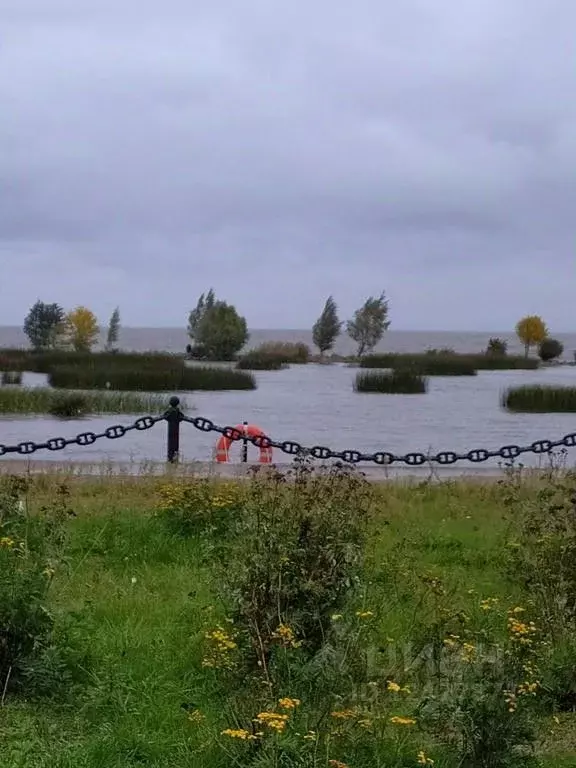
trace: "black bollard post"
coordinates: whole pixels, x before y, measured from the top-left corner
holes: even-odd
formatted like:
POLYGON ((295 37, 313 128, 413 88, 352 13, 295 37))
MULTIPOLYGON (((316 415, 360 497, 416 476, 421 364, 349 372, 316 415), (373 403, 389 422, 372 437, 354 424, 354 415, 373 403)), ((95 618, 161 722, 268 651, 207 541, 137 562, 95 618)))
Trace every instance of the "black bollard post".
POLYGON ((241 458, 242 463, 247 463, 248 459, 248 441, 246 437, 247 430, 246 429, 248 422, 244 420, 243 424, 245 437, 243 439, 241 458))
POLYGON ((167 435, 167 461, 170 463, 177 463, 179 455, 180 423, 183 416, 180 406, 180 399, 176 396, 170 397, 169 407, 165 413, 165 418, 168 424, 167 435))

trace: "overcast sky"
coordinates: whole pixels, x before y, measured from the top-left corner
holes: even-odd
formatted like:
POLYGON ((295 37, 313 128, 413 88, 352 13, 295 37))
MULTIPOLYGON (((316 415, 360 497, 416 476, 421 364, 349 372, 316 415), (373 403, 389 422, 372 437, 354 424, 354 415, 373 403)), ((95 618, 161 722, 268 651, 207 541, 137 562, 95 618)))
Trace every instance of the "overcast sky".
POLYGON ((385 290, 390 300, 392 328, 506 330, 524 313, 541 313, 553 330, 576 330, 576 37, 575 0, 305 0, 34 0, 0 0, 0 324, 19 324, 35 299, 92 307, 104 322, 117 303, 125 325, 183 325, 199 293, 213 285, 219 297, 234 302, 253 328, 308 327, 331 292, 346 318, 368 294, 385 290))

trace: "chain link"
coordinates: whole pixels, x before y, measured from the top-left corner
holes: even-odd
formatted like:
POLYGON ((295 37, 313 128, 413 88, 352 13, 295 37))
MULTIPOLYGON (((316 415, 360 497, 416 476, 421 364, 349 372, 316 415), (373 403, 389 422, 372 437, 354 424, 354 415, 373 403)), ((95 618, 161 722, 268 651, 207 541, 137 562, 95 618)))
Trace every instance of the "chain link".
MULTIPOLYGON (((308 448, 293 440, 279 442, 262 435, 248 436, 236 427, 230 426, 221 427, 205 417, 188 417, 178 410, 179 421, 186 422, 198 430, 207 433, 214 432, 222 435, 234 442, 245 441, 259 448, 273 448, 291 456, 309 456, 322 460, 334 459, 353 464, 368 462, 383 466, 398 464, 417 467, 432 463, 448 466, 461 461, 481 463, 493 458, 509 461, 517 458, 523 454, 532 453, 538 455, 547 454, 557 448, 576 447, 576 433, 571 433, 556 441, 546 439, 538 440, 527 446, 511 444, 492 451, 480 448, 461 453, 450 451, 442 451, 435 454, 426 454, 422 452, 413 452, 402 455, 382 451, 366 453, 351 449, 336 451, 326 446, 318 445, 308 448)), ((80 433, 74 438, 53 437, 42 443, 24 441, 14 445, 0 444, 0 457, 9 454, 28 456, 39 450, 59 451, 71 445, 88 446, 103 438, 114 440, 122 437, 131 431, 147 431, 174 413, 174 407, 160 416, 141 416, 131 425, 112 425, 99 433, 88 431, 80 433)))
POLYGON ((25 441, 15 445, 8 445, 0 444, 0 457, 9 454, 30 455, 40 450, 58 451, 72 445, 85 446, 92 445, 98 440, 103 438, 112 439, 118 439, 133 430, 144 431, 149 429, 159 422, 165 420, 166 414, 158 416, 146 416, 138 418, 133 424, 127 426, 123 425, 112 425, 100 433, 88 431, 80 433, 75 437, 67 439, 60 437, 51 438, 43 443, 37 443, 33 441, 25 441))

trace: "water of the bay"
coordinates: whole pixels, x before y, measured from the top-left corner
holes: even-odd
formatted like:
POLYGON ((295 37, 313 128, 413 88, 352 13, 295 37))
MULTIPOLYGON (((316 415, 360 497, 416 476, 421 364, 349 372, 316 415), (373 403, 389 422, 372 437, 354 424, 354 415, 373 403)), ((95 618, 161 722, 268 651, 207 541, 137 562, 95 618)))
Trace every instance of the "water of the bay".
MULTIPOLYGON (((395 453, 447 450, 462 452, 475 448, 495 449, 508 444, 525 445, 539 439, 557 439, 576 430, 576 414, 509 414, 499 406, 502 389, 521 384, 553 384, 576 385, 576 367, 560 366, 534 371, 481 372, 475 377, 430 377, 427 395, 396 395, 358 394, 353 391, 353 380, 357 371, 343 364, 310 366, 294 366, 285 371, 256 373, 258 389, 250 392, 202 392, 181 394, 190 415, 202 415, 221 425, 235 425, 245 420, 259 426, 275 440, 295 440, 308 447, 321 444, 337 450, 357 449, 363 452, 388 451, 395 453)), ((164 460, 166 445, 166 426, 161 424, 146 432, 132 432, 117 440, 102 439, 92 446, 68 448, 60 452, 36 454, 31 458, 63 461, 139 463, 164 460)), ((63 421, 48 417, 0 417, 0 444, 13 444, 28 440, 43 441, 50 437, 70 437, 87 430, 98 431, 112 423, 130 424, 134 416, 108 417, 63 421)), ((191 425, 183 423, 181 442, 183 459, 206 461, 211 459, 217 435, 200 432, 191 425)), ((44 376, 26 373, 25 384, 31 386, 44 384, 44 376)), ((531 454, 521 458, 526 465, 537 466, 539 459, 531 454)), ((576 449, 569 449, 568 465, 576 463, 576 449)))

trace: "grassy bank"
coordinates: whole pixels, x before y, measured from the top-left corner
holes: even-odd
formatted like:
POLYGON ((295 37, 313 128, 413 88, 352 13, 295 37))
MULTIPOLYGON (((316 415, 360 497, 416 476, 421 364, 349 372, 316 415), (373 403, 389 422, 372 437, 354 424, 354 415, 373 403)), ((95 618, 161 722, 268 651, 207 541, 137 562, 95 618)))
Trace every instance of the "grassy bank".
POLYGON ((67 416, 97 414, 158 414, 167 408, 168 398, 157 395, 122 392, 76 392, 62 393, 46 388, 0 388, 0 414, 47 414, 67 416))
POLYGON ((576 413, 576 387, 569 387, 546 385, 527 385, 508 389, 502 395, 501 401, 502 407, 511 412, 524 413, 576 413))
MULTIPOLYGON (((338 537, 327 546, 323 538, 314 540, 314 519, 299 533, 305 548, 335 556, 331 578, 347 575, 351 546, 363 554, 355 566, 360 586, 328 608, 331 650, 316 661, 295 641, 308 627, 315 593, 301 594, 292 626, 281 625, 263 668, 234 667, 241 658, 250 666, 252 652, 245 642, 241 609, 232 625, 227 620, 234 605, 224 587, 223 568, 239 578, 238 587, 266 561, 239 559, 257 541, 261 557, 279 525, 276 561, 294 532, 295 490, 208 482, 186 487, 173 480, 119 479, 76 480, 62 490, 62 477, 44 476, 22 491, 31 521, 40 510, 54 508, 64 520, 61 560, 52 562, 46 601, 55 621, 52 638, 53 650, 30 670, 24 685, 44 685, 44 694, 28 695, 9 685, 0 718, 0 764, 5 768, 227 768, 231 765, 294 768, 396 768, 431 764, 445 768, 532 765, 528 753, 518 746, 529 707, 537 728, 533 744, 538 764, 546 768, 575 766, 576 714, 554 703, 554 694, 571 683, 569 646, 562 649, 566 674, 550 650, 537 659, 543 688, 510 704, 506 686, 491 690, 496 668, 480 662, 481 648, 493 638, 517 655, 524 626, 533 645, 538 632, 530 630, 535 598, 510 566, 515 544, 522 539, 525 505, 538 502, 538 488, 511 481, 504 486, 458 483, 375 488, 361 538, 356 523, 322 484, 311 487, 310 508, 338 537), (417 655, 430 644, 445 656, 443 673, 417 655), (253 530, 243 511, 243 492, 250 492, 252 512, 266 528, 253 530), (243 540, 235 538, 230 523, 242 519, 243 540), (268 712, 254 728, 254 740, 249 717, 268 712), (450 672, 456 671, 466 683, 463 692, 450 672), (477 755, 465 757, 473 745, 477 755)), ((343 488, 351 506, 369 498, 354 479, 343 488)), ((14 546, 3 544, 0 568, 19 562, 14 546)), ((294 577, 289 561, 279 564, 288 580, 294 577)), ((328 599, 331 580, 320 582, 328 599)), ((321 557, 313 559, 315 568, 324 568, 321 557)))

